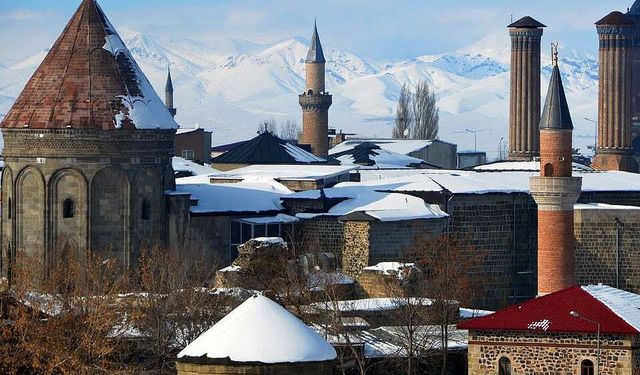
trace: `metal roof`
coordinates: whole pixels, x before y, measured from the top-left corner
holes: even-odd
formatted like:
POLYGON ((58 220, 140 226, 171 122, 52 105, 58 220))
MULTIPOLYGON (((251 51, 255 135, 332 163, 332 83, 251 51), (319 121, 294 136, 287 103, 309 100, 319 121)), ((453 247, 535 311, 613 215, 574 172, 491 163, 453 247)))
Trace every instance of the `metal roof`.
POLYGON ((540 121, 540 129, 573 129, 573 126, 571 117, 562 82, 561 75, 556 61, 555 60, 545 103, 540 121))
POLYGON ((316 22, 314 20, 314 29, 313 34, 311 38, 311 42, 307 57, 306 62, 311 63, 324 63, 326 62, 320 40, 318 35, 316 22))
MULTIPOLYGON (((570 311, 575 311, 583 317, 600 322, 601 333, 637 335, 640 331, 630 324, 621 311, 614 311, 608 305, 609 301, 602 297, 603 293, 593 293, 598 287, 586 287, 575 286, 502 309, 492 314, 461 323, 457 326, 462 329, 470 329, 500 331, 567 332, 597 333, 596 325, 570 315, 570 311)), ((605 288, 609 291, 620 291, 611 287, 599 286, 605 288)), ((637 312, 625 313, 640 315, 640 310, 636 308, 637 312)), ((631 293, 624 292, 632 296, 640 297, 631 293)))

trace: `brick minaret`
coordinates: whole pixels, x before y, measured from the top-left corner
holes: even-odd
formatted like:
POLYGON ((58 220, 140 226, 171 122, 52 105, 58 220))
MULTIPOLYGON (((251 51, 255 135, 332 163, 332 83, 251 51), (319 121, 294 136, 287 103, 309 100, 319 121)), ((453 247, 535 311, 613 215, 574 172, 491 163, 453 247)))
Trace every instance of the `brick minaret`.
POLYGON ((530 160, 539 155, 539 132, 538 127, 540 116, 540 43, 545 25, 528 16, 508 25, 511 39, 511 60, 509 134, 509 160, 530 160))
POLYGON ((581 177, 572 177, 572 131, 573 127, 557 63, 557 51, 554 47, 553 56, 553 71, 540 124, 540 162, 541 172, 540 177, 530 177, 530 191, 538 206, 538 295, 548 294, 574 285, 574 230, 573 207, 581 191, 581 177))
POLYGON ((632 140, 636 139, 640 139, 640 0, 637 0, 625 15, 635 23, 634 30, 632 54, 632 134, 632 140))
POLYGON ((303 94, 299 96, 299 103, 302 108, 303 114, 303 131, 300 139, 300 143, 310 145, 312 151, 315 155, 323 157, 327 156, 328 152, 328 110, 332 102, 332 96, 325 91, 325 59, 315 23, 314 30, 311 40, 311 44, 305 64, 306 68, 306 77, 305 90, 303 94))
POLYGON ((168 67, 166 84, 165 85, 165 105, 169 112, 174 118, 178 110, 174 107, 173 100, 173 92, 174 94, 171 76, 170 72, 170 68, 168 67))
POLYGON ((631 74, 632 62, 632 47, 634 28, 634 22, 619 12, 613 12, 596 23, 599 40, 599 88, 598 111, 598 133, 596 155, 593 163, 596 168, 607 170, 637 171, 637 164, 631 155, 632 97, 632 78, 631 74))

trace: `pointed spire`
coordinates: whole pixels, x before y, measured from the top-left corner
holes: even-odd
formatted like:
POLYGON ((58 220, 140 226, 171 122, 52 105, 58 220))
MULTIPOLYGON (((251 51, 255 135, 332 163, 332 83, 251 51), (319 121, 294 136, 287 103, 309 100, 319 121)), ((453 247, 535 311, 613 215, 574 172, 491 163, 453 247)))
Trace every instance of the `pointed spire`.
POLYGON ((573 129, 572 121, 562 82, 561 76, 558 65, 558 58, 557 43, 552 43, 553 67, 552 74, 540 123, 540 129, 549 129, 568 130, 573 129))
POLYGON ((317 24, 314 18, 314 30, 311 39, 310 49, 309 50, 306 61, 308 63, 324 63, 326 62, 320 40, 318 35, 317 28, 317 24))
POLYGON ((170 70, 170 65, 168 65, 167 70, 167 77, 165 87, 165 92, 168 93, 173 93, 173 88, 170 70))

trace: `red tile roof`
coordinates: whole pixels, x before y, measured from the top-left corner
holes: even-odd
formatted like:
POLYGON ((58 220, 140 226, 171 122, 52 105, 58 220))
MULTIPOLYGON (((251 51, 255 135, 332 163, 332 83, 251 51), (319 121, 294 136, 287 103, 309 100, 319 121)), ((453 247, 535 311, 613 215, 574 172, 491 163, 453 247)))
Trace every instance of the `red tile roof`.
POLYGON ((95 0, 83 0, 81 4, 39 67, 30 79, 1 124, 1 128, 62 129, 70 128, 79 129, 149 128, 176 128, 177 126, 116 32, 95 0))
POLYGON ((532 331, 561 332, 572 332, 593 333, 597 332, 597 325, 570 315, 570 311, 576 311, 583 317, 599 322, 601 326, 601 333, 629 334, 634 335, 640 332, 612 310, 607 305, 579 286, 575 286, 502 309, 492 314, 460 323, 458 327, 462 329, 468 329, 502 331, 532 331))

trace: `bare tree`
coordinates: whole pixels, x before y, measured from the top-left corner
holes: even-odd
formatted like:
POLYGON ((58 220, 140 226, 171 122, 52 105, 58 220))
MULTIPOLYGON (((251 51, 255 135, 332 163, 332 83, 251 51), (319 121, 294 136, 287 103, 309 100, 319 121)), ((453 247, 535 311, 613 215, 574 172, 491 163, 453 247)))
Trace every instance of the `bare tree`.
POLYGON ((274 118, 270 118, 260 122, 258 126, 258 133, 261 134, 267 132, 271 133, 272 134, 276 134, 277 129, 277 125, 275 120, 274 118))
POLYGON ((396 109, 395 124, 392 134, 392 138, 397 139, 406 139, 410 137, 410 129, 412 125, 412 118, 411 105, 413 96, 406 83, 404 83, 401 89, 396 109))
POLYGON ((439 109, 436 102, 435 93, 431 91, 426 81, 419 81, 415 87, 415 92, 412 99, 412 105, 411 109, 413 118, 411 138, 416 139, 434 139, 438 137, 439 121, 439 109))
POLYGON ((288 119, 281 123, 280 123, 279 127, 278 136, 285 140, 297 140, 301 133, 301 128, 298 123, 292 120, 288 119))

